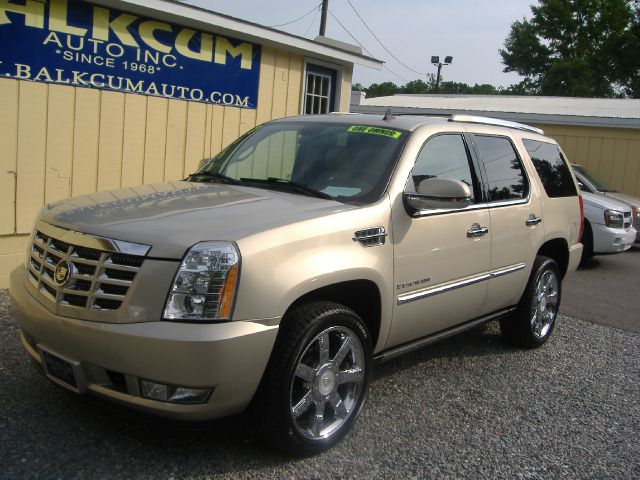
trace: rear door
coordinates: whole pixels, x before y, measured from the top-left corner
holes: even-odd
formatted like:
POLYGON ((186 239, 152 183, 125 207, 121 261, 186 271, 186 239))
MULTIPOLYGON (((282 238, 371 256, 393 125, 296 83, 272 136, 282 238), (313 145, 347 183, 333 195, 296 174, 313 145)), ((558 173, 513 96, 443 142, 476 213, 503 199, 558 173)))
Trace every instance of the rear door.
POLYGON ((472 140, 481 168, 489 211, 492 236, 490 274, 487 292, 482 309, 483 315, 517 304, 527 282, 537 250, 543 242, 544 234, 542 209, 539 193, 528 177, 520 156, 511 138, 506 136, 483 134, 473 134, 472 140))

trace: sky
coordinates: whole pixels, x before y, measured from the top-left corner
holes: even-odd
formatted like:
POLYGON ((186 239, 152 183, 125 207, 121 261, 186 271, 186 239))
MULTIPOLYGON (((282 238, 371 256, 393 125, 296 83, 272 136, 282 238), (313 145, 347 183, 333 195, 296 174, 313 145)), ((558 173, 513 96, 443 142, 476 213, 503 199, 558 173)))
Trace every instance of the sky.
MULTIPOLYGON (((454 56, 453 63, 442 69, 443 80, 470 83, 485 83, 506 87, 522 80, 516 73, 504 73, 499 52, 514 21, 532 17, 530 7, 536 0, 329 0, 329 11, 326 36, 353 44, 357 42, 340 26, 339 21, 375 58, 385 61, 386 69, 379 71, 371 68, 355 65, 353 83, 360 83, 365 86, 390 80, 399 85, 415 79, 425 79, 424 73, 435 73, 437 68, 430 63, 431 55, 454 56), (384 46, 407 67, 401 65, 377 42, 354 11, 357 11, 384 46)), ((303 16, 318 6, 321 0, 187 0, 188 3, 246 20, 269 26, 284 24, 303 16)), ((297 35, 312 39, 319 33, 320 15, 318 10, 293 23, 275 28, 297 35)))

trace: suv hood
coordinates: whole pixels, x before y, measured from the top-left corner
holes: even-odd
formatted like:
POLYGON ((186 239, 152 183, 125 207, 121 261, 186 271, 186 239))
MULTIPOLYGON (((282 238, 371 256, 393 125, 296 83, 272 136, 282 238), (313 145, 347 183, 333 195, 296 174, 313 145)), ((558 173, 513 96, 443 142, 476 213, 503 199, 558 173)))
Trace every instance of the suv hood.
POLYGON ((607 192, 604 194, 608 197, 613 198, 620 201, 632 206, 636 207, 640 207, 640 199, 623 193, 617 192, 607 192))
POLYGON ((150 245, 149 257, 181 259, 187 248, 200 241, 213 240, 235 241, 253 234, 277 227, 326 215, 356 207, 334 201, 263 189, 223 184, 177 181, 133 187, 70 198, 45 206, 41 213, 40 220, 74 231, 119 240, 150 245))
POLYGON ((593 207, 603 209, 611 209, 626 212, 631 212, 631 207, 627 204, 622 202, 614 198, 607 194, 607 195, 600 193, 591 193, 582 191, 581 193, 584 203, 593 207))

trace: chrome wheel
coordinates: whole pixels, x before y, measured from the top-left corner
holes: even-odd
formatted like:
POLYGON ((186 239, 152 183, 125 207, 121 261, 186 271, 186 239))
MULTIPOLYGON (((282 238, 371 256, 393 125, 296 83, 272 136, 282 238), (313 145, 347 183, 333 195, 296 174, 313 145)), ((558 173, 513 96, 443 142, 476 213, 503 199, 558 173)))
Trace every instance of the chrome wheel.
POLYGON ((358 336, 347 327, 335 326, 323 330, 310 341, 302 353, 296 366, 290 390, 290 414, 296 429, 303 436, 312 440, 327 438, 337 431, 355 412, 360 397, 363 393, 363 384, 365 380, 365 355, 363 346, 358 336))
POLYGON ((559 282, 556 273, 552 270, 546 270, 539 278, 535 286, 533 294, 533 302, 531 314, 531 328, 534 335, 540 339, 544 338, 549 332, 556 318, 559 305, 559 282))

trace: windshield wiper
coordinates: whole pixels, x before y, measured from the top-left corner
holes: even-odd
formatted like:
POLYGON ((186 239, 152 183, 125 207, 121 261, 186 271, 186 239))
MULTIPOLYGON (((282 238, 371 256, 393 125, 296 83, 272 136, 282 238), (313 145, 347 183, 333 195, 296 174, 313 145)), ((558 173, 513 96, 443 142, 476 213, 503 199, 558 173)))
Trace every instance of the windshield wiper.
POLYGON ((204 172, 196 173, 189 174, 189 178, 198 177, 202 177, 207 179, 210 181, 219 181, 220 183, 224 183, 236 185, 243 185, 243 182, 239 180, 217 172, 208 172, 204 172))
POLYGON ((297 193, 301 193, 306 195, 329 200, 335 200, 332 196, 308 186, 309 185, 300 184, 289 180, 271 177, 267 179, 241 178, 241 181, 245 184, 256 184, 267 188, 278 189, 297 193))

